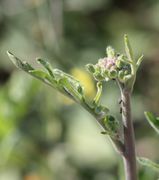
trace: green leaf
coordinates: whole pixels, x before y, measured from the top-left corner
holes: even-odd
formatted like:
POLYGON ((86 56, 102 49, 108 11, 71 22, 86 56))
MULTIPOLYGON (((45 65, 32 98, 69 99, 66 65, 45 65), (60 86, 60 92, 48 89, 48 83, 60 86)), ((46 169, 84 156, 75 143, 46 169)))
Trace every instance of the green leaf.
POLYGON ((102 92, 102 82, 97 82, 97 92, 95 97, 93 101, 93 104, 98 105, 99 103, 102 92))
POLYGON ((49 76, 46 72, 39 70, 29 70, 28 73, 40 80, 49 85, 55 88, 57 88, 57 81, 54 79, 49 77, 49 76))
MULTIPOLYGON (((134 62, 131 61, 126 58, 122 58, 118 60, 120 61, 127 64, 134 65, 134 62)), ((121 65, 120 65, 121 67, 123 66, 121 65)), ((118 63, 118 62, 117 61, 117 63, 118 63)), ((119 65, 118 64, 118 66, 119 66, 119 65)))
POLYGON ((109 58, 114 58, 115 56, 115 50, 110 46, 109 45, 106 49, 106 53, 109 58))
POLYGON ((133 59, 133 54, 131 46, 129 41, 128 36, 126 33, 124 36, 125 47, 125 51, 127 56, 129 60, 129 61, 133 61, 134 57, 133 59))
POLYGON ((146 158, 142 157, 138 157, 137 159, 138 161, 141 165, 149 167, 158 172, 159 172, 159 164, 156 163, 146 158))
POLYGON ((48 72, 52 77, 54 77, 52 67, 53 66, 49 65, 51 64, 46 61, 40 58, 37 58, 37 62, 39 62, 48 72))
POLYGON ((144 112, 145 116, 149 123, 154 129, 158 134, 159 132, 159 117, 155 117, 151 112, 144 112))
MULTIPOLYGON (((123 145, 120 140, 116 138, 116 134, 112 134, 112 132, 108 127, 108 132, 102 121, 107 115, 108 111, 110 111, 106 107, 99 105, 92 105, 92 101, 91 103, 87 102, 87 101, 84 96, 84 89, 80 82, 72 76, 58 69, 52 69, 51 65, 47 62, 41 59, 38 59, 38 61, 47 71, 45 72, 41 70, 35 69, 29 64, 26 62, 21 61, 19 58, 15 57, 12 53, 8 52, 7 52, 9 57, 14 64, 19 68, 42 81, 47 84, 56 89, 65 95, 71 98, 82 106, 89 112, 94 116, 99 123, 104 129, 112 138, 113 142, 118 145, 116 146, 121 146, 123 145)), ((99 83, 97 88, 98 88, 97 96, 96 96, 94 101, 98 104, 101 95, 102 89, 101 84, 99 83)), ((102 69, 95 69, 101 74, 100 70, 102 69)), ((102 79, 104 78, 103 76, 102 79)))
POLYGON ((14 56, 11 52, 7 51, 7 53, 12 62, 17 66, 15 67, 17 67, 27 72, 30 70, 34 70, 34 69, 31 65, 24 61, 23 63, 19 58, 18 58, 14 56))
POLYGON ((143 57, 145 56, 141 55, 138 59, 136 64, 137 66, 138 67, 139 67, 143 60, 143 57))
POLYGON ((9 52, 7 52, 8 55, 12 62, 19 68, 23 70, 33 76, 39 79, 45 83, 57 89, 64 94, 70 97, 76 101, 79 102, 85 97, 83 97, 84 91, 83 93, 83 88, 78 80, 77 80, 72 76, 60 70, 56 69, 52 69, 51 65, 47 62, 39 58, 36 60, 48 71, 46 72, 45 72, 41 70, 35 70, 31 65, 26 62, 24 62, 22 61, 11 53, 9 52))
POLYGON ((29 73, 37 78, 42 79, 44 79, 49 75, 43 71, 39 70, 29 70, 28 73, 29 73))
POLYGON ((87 64, 86 67, 87 71, 91 73, 95 73, 95 68, 93 64, 87 64))
POLYGON ((82 85, 81 85, 79 81, 72 76, 58 69, 54 69, 53 72, 54 76, 58 79, 60 80, 61 79, 66 78, 68 81, 78 92, 79 93, 83 96, 84 94, 84 89, 82 85))
POLYGON ((67 94, 73 99, 77 102, 81 103, 80 102, 82 101, 83 97, 83 93, 81 93, 81 89, 80 84, 77 88, 76 84, 74 84, 70 83, 68 78, 66 77, 64 77, 60 79, 59 82, 61 86, 63 86, 64 89, 66 93, 67 94), (80 87, 80 91, 79 89, 80 87))
POLYGON ((69 79, 70 82, 76 83, 80 84, 78 83, 81 83, 72 76, 66 73, 61 70, 57 69, 53 69, 53 72, 54 76, 58 79, 62 79, 60 78, 67 77, 65 78, 69 79))

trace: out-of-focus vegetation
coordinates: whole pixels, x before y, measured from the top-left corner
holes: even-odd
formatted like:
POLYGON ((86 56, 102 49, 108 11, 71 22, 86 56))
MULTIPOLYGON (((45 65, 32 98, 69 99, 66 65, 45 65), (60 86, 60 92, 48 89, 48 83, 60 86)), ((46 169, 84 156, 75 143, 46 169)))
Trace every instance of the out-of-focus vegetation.
MULTIPOLYGON (((0 2, 0 156, 0 180, 106 180, 116 180, 123 179, 122 161, 118 158, 106 136, 100 135, 100 128, 89 114, 62 95, 51 89, 18 70, 10 63, 6 54, 7 49, 13 51, 22 59, 29 61, 31 64, 35 64, 35 58, 40 56, 49 60, 53 67, 57 67, 76 76, 83 83, 90 98, 94 96, 95 92, 95 85, 89 75, 84 69, 85 63, 95 63, 100 57, 104 56, 104 50, 107 45, 111 45, 120 51, 124 48, 121 45, 121 39, 124 33, 128 33, 131 39, 132 44, 137 58, 142 52, 145 56, 144 62, 139 70, 132 104, 136 138, 137 154, 159 162, 159 158, 158 147, 159 149, 158 137, 145 120, 144 114, 144 110, 148 110, 159 114, 159 83, 158 79, 159 75, 159 52, 159 2, 156 0, 125 1, 127 0, 100 0, 96 1, 86 0, 2 0, 0 2)), ((116 116, 119 116, 118 101, 115 105, 113 101, 119 98, 119 92, 115 89, 115 84, 111 83, 109 87, 105 86, 105 94, 102 98, 102 102, 110 107, 116 116)), ((141 180, 156 180, 159 175, 151 169, 139 166, 140 171, 139 174, 141 180)))

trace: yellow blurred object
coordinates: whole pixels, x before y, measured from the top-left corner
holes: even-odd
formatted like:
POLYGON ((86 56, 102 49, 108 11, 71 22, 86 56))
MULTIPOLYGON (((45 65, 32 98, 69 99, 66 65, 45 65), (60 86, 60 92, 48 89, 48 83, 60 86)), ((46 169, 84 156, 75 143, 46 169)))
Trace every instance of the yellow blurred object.
POLYGON ((73 100, 64 95, 60 93, 57 94, 59 94, 58 99, 59 97, 60 102, 62 102, 62 104, 69 105, 71 105, 75 102, 73 100))
MULTIPOLYGON (((86 72, 85 71, 78 68, 74 68, 70 70, 71 75, 72 75, 78 80, 79 80, 84 87, 84 91, 85 95, 89 98, 93 98, 94 97, 96 93, 96 89, 95 88, 94 83, 90 75, 86 72)), ((61 94, 59 94, 59 100, 63 102, 61 103, 67 105, 71 105, 75 102, 74 101, 67 97, 61 94)))
POLYGON ((76 78, 78 79, 76 80, 79 80, 84 87, 84 89, 85 95, 89 97, 89 98, 93 98, 94 97, 96 93, 96 89, 95 88, 94 83, 90 75, 85 71, 78 68, 74 68, 71 70, 71 74, 76 78))

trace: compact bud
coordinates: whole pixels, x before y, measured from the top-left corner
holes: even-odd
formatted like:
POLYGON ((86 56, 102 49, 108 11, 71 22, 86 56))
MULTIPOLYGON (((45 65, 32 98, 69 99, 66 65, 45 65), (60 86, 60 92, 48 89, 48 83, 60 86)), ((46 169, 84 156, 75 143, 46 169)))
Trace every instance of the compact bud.
POLYGON ((132 63, 130 59, 128 57, 126 53, 126 55, 117 53, 115 51, 112 47, 108 46, 106 49, 106 52, 107 56, 99 59, 97 63, 94 65, 92 64, 88 64, 87 67, 88 71, 92 73, 96 81, 101 81, 118 80, 122 83, 126 83, 127 80, 130 79, 129 76, 132 72, 132 63))
POLYGON ((116 67, 116 58, 114 57, 115 58, 105 57, 100 59, 99 58, 97 65, 99 67, 104 71, 106 70, 115 69, 116 67))
POLYGON ((117 76, 117 71, 115 70, 110 70, 108 74, 108 75, 110 78, 111 79, 115 79, 117 76))
POLYGON ((95 68, 93 64, 87 64, 86 66, 87 70, 91 73, 95 73, 95 68))
POLYGON ((118 78, 122 83, 124 80, 124 70, 123 72, 122 70, 118 72, 118 78))
POLYGON ((102 76, 105 77, 107 77, 108 76, 108 72, 110 71, 107 70, 103 70, 102 72, 102 76))
POLYGON ((99 81, 103 81, 104 79, 104 78, 100 72, 95 72, 93 75, 96 80, 99 81))

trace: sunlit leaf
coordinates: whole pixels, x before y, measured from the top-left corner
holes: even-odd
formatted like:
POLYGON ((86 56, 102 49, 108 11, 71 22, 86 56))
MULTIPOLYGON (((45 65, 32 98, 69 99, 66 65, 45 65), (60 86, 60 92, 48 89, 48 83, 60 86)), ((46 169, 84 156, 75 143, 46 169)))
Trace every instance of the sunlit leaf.
POLYGON ((60 91, 60 92, 73 99, 77 102, 80 103, 81 100, 83 104, 82 98, 83 100, 83 88, 78 80, 77 80, 72 76, 58 69, 52 69, 51 65, 47 62, 41 59, 37 59, 38 62, 43 65, 47 72, 37 69, 34 69, 31 65, 27 63, 22 61, 11 53, 9 52, 7 52, 9 57, 16 66, 21 69, 33 76, 47 84, 60 91))

